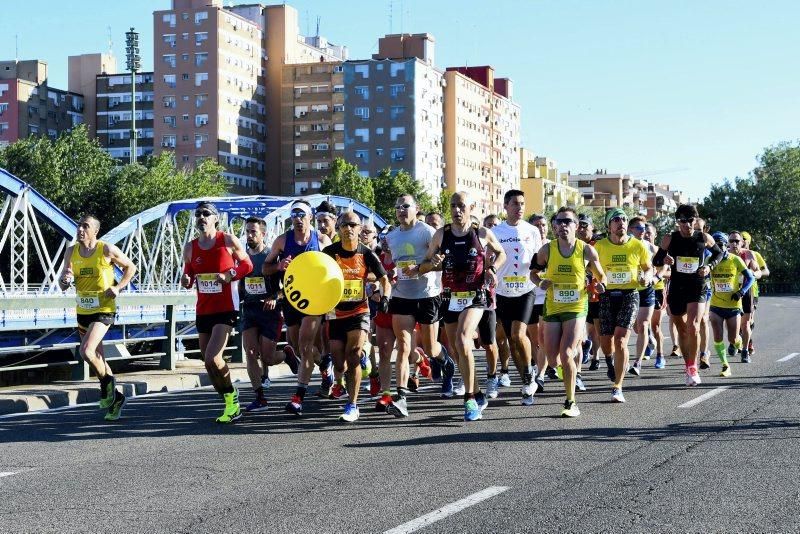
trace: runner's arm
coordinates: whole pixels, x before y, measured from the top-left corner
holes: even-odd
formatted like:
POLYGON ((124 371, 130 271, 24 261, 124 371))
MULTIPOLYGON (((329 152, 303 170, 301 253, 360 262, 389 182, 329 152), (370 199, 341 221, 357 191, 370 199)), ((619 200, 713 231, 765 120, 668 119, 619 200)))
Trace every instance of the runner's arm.
POLYGON ((118 247, 112 244, 106 244, 104 252, 111 262, 115 264, 123 270, 123 275, 118 283, 113 287, 117 293, 126 287, 137 271, 137 267, 128 256, 123 253, 118 247))
POLYGON ((285 234, 284 234, 277 237, 273 242, 270 250, 265 259, 262 269, 262 274, 265 276, 270 276, 276 273, 280 270, 280 264, 277 260, 279 256, 283 251, 285 240, 285 234))
POLYGON ((538 274, 546 269, 549 258, 549 244, 545 244, 539 250, 532 260, 530 268, 531 272, 530 277, 532 282, 537 286, 541 287, 540 284, 544 281, 538 274))
POLYGON ((248 275, 253 269, 253 263, 239 239, 231 234, 225 234, 226 241, 226 245, 232 249, 231 254, 236 263, 234 268, 226 274, 227 282, 239 280, 248 275))
POLYGON ((61 291, 66 291, 69 287, 71 283, 70 278, 74 278, 73 276, 71 258, 74 245, 66 248, 64 255, 62 271, 59 275, 57 282, 61 291))
POLYGON ((480 228, 485 232, 485 236, 487 240, 487 248, 495 254, 493 262, 486 268, 493 268, 495 272, 500 267, 505 263, 507 256, 502 246, 493 232, 487 228, 480 228))
POLYGON ((660 246, 654 257, 652 261, 653 265, 659 267, 670 264, 664 261, 668 256, 667 252, 671 241, 671 235, 665 235, 662 239, 660 246))
POLYGON ((606 276, 599 260, 599 256, 595 248, 588 244, 584 249, 584 260, 588 262, 589 268, 593 275, 604 288, 606 283, 606 276))
POLYGON ((183 257, 184 266, 183 270, 183 274, 181 278, 181 285, 188 290, 193 284, 195 275, 192 263, 192 242, 184 244, 183 257))
POLYGON ((419 266, 419 274, 421 275, 433 271, 442 269, 442 261, 445 256, 439 253, 443 237, 443 229, 440 228, 436 230, 429 244, 425 259, 419 266))

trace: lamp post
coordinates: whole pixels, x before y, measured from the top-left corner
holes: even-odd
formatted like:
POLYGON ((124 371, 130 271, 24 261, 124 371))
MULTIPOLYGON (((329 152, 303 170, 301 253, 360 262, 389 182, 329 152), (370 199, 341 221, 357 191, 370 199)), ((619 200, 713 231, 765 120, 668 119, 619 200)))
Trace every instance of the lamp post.
POLYGON ((130 31, 126 32, 126 50, 127 68, 131 73, 131 120, 130 143, 130 163, 135 163, 137 159, 137 145, 136 116, 135 118, 136 110, 135 97, 136 91, 135 87, 136 77, 136 73, 141 69, 139 42, 139 35, 131 26, 130 31))

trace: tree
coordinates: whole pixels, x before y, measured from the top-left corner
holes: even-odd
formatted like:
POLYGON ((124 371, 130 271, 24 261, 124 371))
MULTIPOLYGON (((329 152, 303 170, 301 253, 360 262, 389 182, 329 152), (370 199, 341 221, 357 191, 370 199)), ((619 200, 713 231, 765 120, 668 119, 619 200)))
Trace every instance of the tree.
POLYGON ((414 179, 410 174, 403 170, 398 171, 393 174, 391 170, 387 168, 380 171, 377 176, 373 178, 373 187, 375 194, 375 211, 391 224, 395 221, 395 200, 402 195, 412 195, 415 199, 420 212, 426 212, 434 210, 434 205, 430 195, 424 190, 422 184, 414 179))
POLYGON ((450 208, 450 200, 453 193, 446 189, 442 189, 440 192, 437 204, 434 209, 439 212, 442 216, 444 220, 445 224, 452 223, 452 216, 450 208))
POLYGON ((331 167, 329 175, 323 181, 319 191, 322 194, 337 195, 357 200, 371 209, 375 208, 375 194, 373 188, 373 181, 368 177, 362 176, 358 170, 357 166, 348 162, 342 158, 336 158, 331 167))

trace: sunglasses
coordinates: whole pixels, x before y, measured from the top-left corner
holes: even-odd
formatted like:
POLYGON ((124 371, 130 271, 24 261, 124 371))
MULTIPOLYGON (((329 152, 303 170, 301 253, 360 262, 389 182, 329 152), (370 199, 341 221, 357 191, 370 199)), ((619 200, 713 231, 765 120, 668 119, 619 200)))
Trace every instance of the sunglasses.
POLYGON ((395 206, 395 209, 398 210, 404 209, 407 210, 414 206, 413 204, 405 203, 404 204, 398 205, 395 206))
POLYGON ((558 218, 553 222, 558 225, 568 225, 575 222, 573 219, 569 218, 558 218))
POLYGON ((307 215, 305 211, 301 210, 295 210, 290 213, 291 218, 303 218, 307 215))
POLYGON ((689 218, 682 218, 678 219, 678 222, 683 223, 690 223, 694 222, 695 218, 693 217, 689 218))
POLYGON ((578 224, 579 228, 580 228, 584 229, 589 227, 589 223, 585 222, 581 222, 578 224))
POLYGON ((631 226, 630 229, 639 231, 643 231, 647 228, 644 226, 631 226))
POLYGON ((348 227, 352 229, 361 226, 361 224, 360 223, 350 222, 344 222, 340 224, 340 228, 348 227))
POLYGON ((375 231, 364 229, 363 229, 361 233, 369 235, 370 234, 374 234, 375 232, 375 231))
POLYGON ((196 218, 199 217, 206 217, 206 218, 211 216, 215 214, 210 211, 206 210, 195 211, 194 215, 196 218))
POLYGON ((620 223, 623 222, 627 222, 627 217, 615 216, 609 221, 612 222, 616 222, 620 223))
POLYGON ((737 239, 732 239, 727 242, 731 243, 740 243, 741 241, 737 239))

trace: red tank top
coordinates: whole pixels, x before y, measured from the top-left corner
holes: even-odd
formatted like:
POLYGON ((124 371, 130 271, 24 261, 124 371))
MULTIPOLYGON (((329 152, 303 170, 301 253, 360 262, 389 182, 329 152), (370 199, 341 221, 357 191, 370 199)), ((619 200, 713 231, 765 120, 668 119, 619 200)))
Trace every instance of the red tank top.
POLYGON ((216 234, 214 245, 211 249, 205 250, 200 248, 198 239, 192 240, 192 260, 193 270, 196 274, 197 301, 196 310, 196 315, 207 315, 235 311, 239 311, 239 304, 238 283, 221 283, 215 280, 217 274, 226 272, 235 267, 234 259, 225 245, 224 233, 220 231, 216 234))

